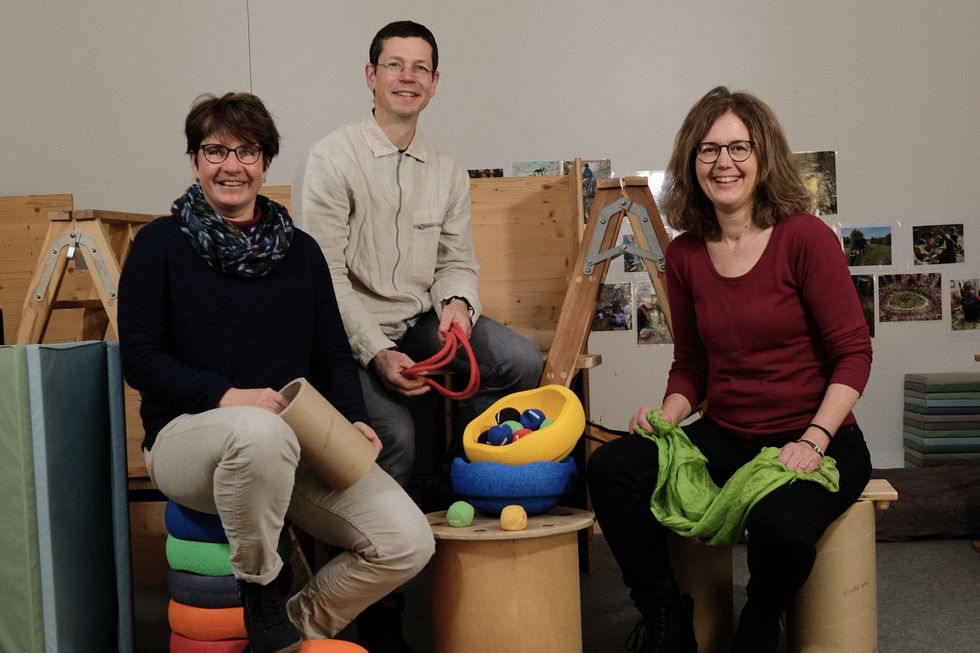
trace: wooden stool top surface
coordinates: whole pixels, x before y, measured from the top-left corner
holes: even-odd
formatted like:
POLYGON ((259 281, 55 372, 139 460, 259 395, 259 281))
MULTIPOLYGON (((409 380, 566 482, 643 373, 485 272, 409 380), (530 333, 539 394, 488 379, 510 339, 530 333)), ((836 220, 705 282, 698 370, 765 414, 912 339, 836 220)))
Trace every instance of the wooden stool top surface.
POLYGON ((446 511, 433 512, 426 515, 436 540, 510 540, 535 538, 573 532, 589 527, 595 519, 592 512, 569 507, 555 507, 544 513, 528 517, 526 529, 518 531, 506 531, 501 528, 499 518, 476 514, 471 525, 466 527, 451 527, 446 519, 446 511))
POLYGON ((888 508, 891 501, 896 501, 898 498, 898 494, 894 487, 885 479, 871 479, 862 493, 859 500, 865 500, 872 501, 876 509, 883 510, 888 508))

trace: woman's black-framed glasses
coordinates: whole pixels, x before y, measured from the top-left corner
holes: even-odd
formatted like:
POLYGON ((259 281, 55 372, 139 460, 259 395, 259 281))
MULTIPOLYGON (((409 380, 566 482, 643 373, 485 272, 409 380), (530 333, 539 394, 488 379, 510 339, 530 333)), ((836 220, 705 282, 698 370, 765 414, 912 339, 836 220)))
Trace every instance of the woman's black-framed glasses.
MULTIPOLYGON (((407 67, 401 62, 395 61, 395 62, 375 64, 376 68, 380 68, 391 76, 397 76, 402 74, 407 67)), ((411 66, 410 69, 414 77, 427 79, 433 76, 434 71, 427 66, 418 63, 411 66)))
POLYGON ((242 164, 247 165, 253 164, 257 162, 262 151, 260 147, 253 145, 241 145, 235 148, 230 148, 221 144, 202 144, 200 147, 205 159, 212 164, 220 164, 225 160, 230 152, 234 152, 237 158, 242 164))
POLYGON ((733 141, 725 145, 709 142, 703 142, 698 144, 695 148, 695 152, 698 159, 702 162, 708 164, 716 162, 720 155, 721 149, 726 149, 733 162, 744 162, 752 155, 754 142, 746 140, 739 140, 733 141))

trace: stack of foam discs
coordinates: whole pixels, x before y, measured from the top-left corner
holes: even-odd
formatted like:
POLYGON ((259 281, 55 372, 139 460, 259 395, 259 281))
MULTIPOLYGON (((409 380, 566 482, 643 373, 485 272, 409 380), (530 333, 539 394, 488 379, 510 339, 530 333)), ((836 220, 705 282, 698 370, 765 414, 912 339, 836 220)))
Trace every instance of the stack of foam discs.
POLYGON ((947 464, 980 464, 980 374, 964 373, 922 373, 905 375, 903 434, 906 467, 922 467, 947 464))
MULTIPOLYGON (((249 646, 237 583, 231 568, 229 544, 218 516, 196 511, 169 500, 166 508, 165 517, 168 534, 166 549, 168 564, 168 587, 171 598, 168 615, 171 632, 170 653, 240 653, 249 646)), ((279 545, 279 553, 287 562, 291 551, 288 532, 284 529, 279 545)), ((291 578, 288 562, 276 582, 281 584, 284 597, 288 594, 291 578)))

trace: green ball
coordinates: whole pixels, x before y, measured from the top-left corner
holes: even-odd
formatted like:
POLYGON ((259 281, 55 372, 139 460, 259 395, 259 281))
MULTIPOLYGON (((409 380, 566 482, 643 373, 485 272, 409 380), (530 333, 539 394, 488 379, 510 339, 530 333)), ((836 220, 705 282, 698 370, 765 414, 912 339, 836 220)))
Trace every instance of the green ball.
POLYGON ((538 430, 545 428, 550 425, 554 423, 554 419, 547 418, 543 420, 538 428, 538 430))
POLYGON ((475 514, 474 507, 470 504, 464 501, 456 501, 448 508, 446 516, 450 526, 455 527, 466 527, 471 525, 475 514))
POLYGON ((510 428, 512 433, 513 433, 525 427, 518 421, 514 420, 507 420, 501 424, 510 428))

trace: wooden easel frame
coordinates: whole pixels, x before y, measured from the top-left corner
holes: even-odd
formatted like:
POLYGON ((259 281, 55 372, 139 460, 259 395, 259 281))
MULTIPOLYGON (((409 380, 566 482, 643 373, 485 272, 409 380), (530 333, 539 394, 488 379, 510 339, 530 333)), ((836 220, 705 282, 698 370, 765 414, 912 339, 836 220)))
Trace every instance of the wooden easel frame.
POLYGON ((554 338, 542 376, 542 385, 551 383, 570 386, 576 373, 576 358, 585 350, 599 293, 610 260, 624 253, 631 253, 641 258, 663 309, 669 331, 673 332, 664 274, 664 253, 669 240, 645 176, 599 180, 597 190, 559 317, 554 338), (637 245, 616 245, 623 217, 629 218, 637 245))

